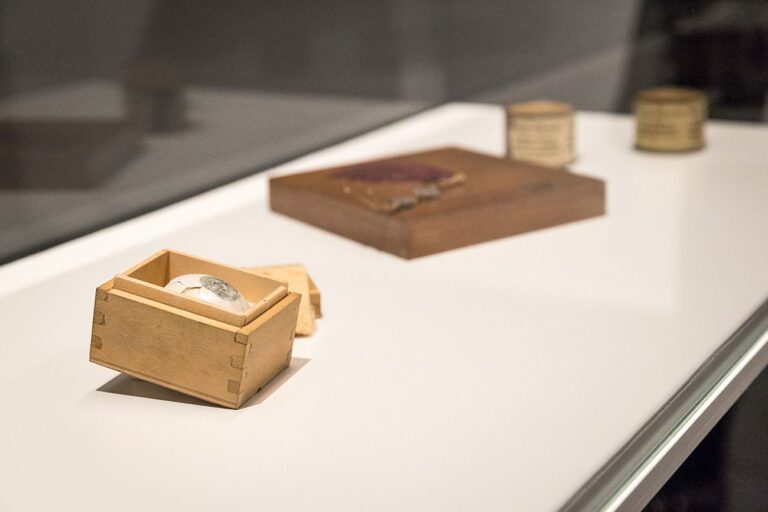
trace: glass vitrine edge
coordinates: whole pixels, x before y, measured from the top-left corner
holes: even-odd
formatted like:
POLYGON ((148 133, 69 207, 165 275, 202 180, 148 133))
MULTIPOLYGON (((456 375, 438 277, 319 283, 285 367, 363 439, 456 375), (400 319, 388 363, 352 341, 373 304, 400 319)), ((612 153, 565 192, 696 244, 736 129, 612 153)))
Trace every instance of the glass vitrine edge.
POLYGON ((739 383, 745 388, 757 374, 768 365, 768 299, 714 352, 648 422, 583 486, 559 509, 563 512, 587 510, 613 511, 620 510, 631 510, 629 498, 640 489, 648 477, 676 445, 706 413, 719 398, 728 400, 726 411, 739 396, 725 397, 725 392, 730 390, 744 373, 745 369, 758 358, 765 359, 751 373, 751 377, 739 383))

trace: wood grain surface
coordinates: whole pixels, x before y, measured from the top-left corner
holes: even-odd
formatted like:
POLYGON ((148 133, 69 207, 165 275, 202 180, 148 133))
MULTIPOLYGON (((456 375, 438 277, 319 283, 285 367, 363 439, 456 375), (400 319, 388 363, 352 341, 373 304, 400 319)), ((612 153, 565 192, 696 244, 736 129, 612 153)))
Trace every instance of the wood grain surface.
POLYGON ((416 258, 478 243, 605 214, 604 183, 600 180, 519 161, 498 158, 458 148, 442 148, 376 161, 378 166, 387 162, 426 165, 466 174, 466 181, 460 185, 443 190, 441 197, 416 204, 413 208, 391 213, 371 210, 344 191, 344 180, 339 179, 338 171, 354 166, 346 166, 270 179, 270 202, 272 210, 404 258, 416 258))
POLYGON ((230 408, 238 408, 290 364, 293 341, 295 335, 301 295, 288 292, 284 283, 263 277, 235 267, 230 267, 173 251, 161 251, 97 288, 94 307, 90 354, 91 361, 138 378, 230 408), (243 326, 219 319, 217 315, 206 315, 208 310, 196 308, 196 302, 165 300, 165 294, 187 298, 160 288, 158 284, 180 273, 212 273, 242 285, 245 295, 259 312, 243 326))

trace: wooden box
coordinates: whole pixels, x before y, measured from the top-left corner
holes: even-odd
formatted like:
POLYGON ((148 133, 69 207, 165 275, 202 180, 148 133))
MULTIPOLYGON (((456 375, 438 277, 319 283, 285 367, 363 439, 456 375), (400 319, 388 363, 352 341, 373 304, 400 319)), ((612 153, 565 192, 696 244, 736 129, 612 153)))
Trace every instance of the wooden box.
POLYGON ((165 249, 97 288, 95 302, 90 357, 91 362, 227 407, 238 408, 290 363, 300 298, 298 294, 289 292, 285 283, 262 277, 244 270, 165 249), (239 290, 252 306, 245 313, 239 314, 191 297, 169 291, 163 288, 169 280, 180 275, 193 273, 210 274, 226 281, 239 290))
POLYGON ((605 214, 604 183, 600 180, 520 161, 504 159, 456 148, 445 148, 436 150, 357 164, 270 179, 270 202, 273 210, 404 258, 415 258, 486 241, 605 214), (407 174, 410 168, 421 174, 448 171, 462 176, 463 182, 444 189, 437 198, 416 203, 412 208, 395 211, 381 211, 366 204, 364 193, 377 194, 382 181, 371 179, 369 189, 362 185, 362 199, 349 193, 350 181, 345 178, 359 171, 375 176, 378 172, 399 177, 407 174))

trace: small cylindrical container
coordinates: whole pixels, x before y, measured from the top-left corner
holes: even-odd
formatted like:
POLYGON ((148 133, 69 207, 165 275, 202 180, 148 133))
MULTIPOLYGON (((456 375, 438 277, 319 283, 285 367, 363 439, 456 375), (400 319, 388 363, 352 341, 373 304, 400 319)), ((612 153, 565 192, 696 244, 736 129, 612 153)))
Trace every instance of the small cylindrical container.
POLYGON ((636 96, 634 107, 636 122, 636 132, 635 145, 637 149, 658 152, 682 152, 698 150, 705 146, 704 128, 708 109, 708 102, 704 93, 694 89, 671 87, 662 87, 642 91, 636 96))
POLYGON ((507 156, 512 159, 522 160, 550 167, 563 167, 575 161, 574 109, 571 104, 562 102, 541 100, 521 103, 515 103, 506 105, 507 119, 507 156))

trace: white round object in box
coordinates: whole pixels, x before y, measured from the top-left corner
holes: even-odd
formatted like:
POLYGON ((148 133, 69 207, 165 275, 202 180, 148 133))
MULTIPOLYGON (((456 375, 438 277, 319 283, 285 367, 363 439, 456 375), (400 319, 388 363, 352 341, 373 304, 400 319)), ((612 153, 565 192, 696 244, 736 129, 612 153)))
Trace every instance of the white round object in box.
POLYGON ((187 296, 193 297, 205 302, 224 308, 237 313, 245 313, 249 308, 249 304, 240 292, 229 283, 219 278, 204 274, 186 274, 174 278, 166 284, 165 289, 187 296))

